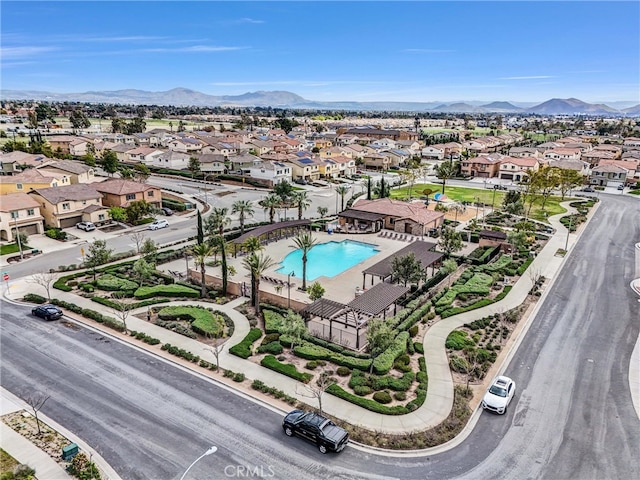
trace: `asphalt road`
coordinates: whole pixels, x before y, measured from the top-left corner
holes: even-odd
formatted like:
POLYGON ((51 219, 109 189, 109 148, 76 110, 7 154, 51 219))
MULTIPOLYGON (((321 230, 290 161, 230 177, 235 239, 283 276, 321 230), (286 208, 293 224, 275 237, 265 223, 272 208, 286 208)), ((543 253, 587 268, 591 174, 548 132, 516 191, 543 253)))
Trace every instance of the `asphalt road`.
POLYGON ((248 466, 261 473, 262 478, 311 479, 405 478, 409 479, 460 478, 626 479, 640 477, 640 424, 632 406, 627 375, 629 360, 640 326, 638 304, 628 285, 634 274, 634 244, 640 236, 639 204, 635 199, 605 196, 603 204, 571 253, 506 372, 519 386, 513 403, 504 417, 483 412, 472 434, 459 446, 445 453, 415 458, 394 458, 370 454, 350 447, 340 454, 323 456, 303 440, 286 438, 280 429, 281 415, 132 348, 82 328, 72 329, 59 322, 47 323, 27 316, 28 309, 3 303, 0 342, 2 386, 20 397, 28 387, 53 393, 42 411, 95 447, 123 478, 178 479, 186 467, 213 443, 220 451, 200 461, 189 474, 189 478, 240 478, 237 466, 248 466))

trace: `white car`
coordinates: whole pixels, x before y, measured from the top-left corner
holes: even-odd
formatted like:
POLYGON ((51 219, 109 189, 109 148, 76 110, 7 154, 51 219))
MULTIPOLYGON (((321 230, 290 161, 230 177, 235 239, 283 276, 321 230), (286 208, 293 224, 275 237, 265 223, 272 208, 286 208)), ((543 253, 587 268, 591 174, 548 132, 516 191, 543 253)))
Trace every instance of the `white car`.
POLYGON ((96 228, 95 224, 91 222, 80 222, 76 224, 76 228, 89 232, 95 230, 96 228))
POLYGON ((484 396, 482 402, 483 409, 492 411, 501 414, 506 413, 508 405, 514 397, 516 386, 514 381, 508 377, 504 376, 498 376, 493 382, 484 396))
POLYGON ((156 220, 149 225, 149 230, 155 230, 167 227, 169 226, 167 220, 161 219, 160 220, 156 220))

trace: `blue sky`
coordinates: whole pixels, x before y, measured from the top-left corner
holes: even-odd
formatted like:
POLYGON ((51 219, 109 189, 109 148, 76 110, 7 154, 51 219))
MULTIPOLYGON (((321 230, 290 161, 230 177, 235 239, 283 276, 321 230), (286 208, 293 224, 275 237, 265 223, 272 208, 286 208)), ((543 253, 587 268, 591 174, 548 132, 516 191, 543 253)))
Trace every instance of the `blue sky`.
POLYGON ((575 97, 588 102, 640 101, 640 2, 616 2, 479 2, 267 2, 157 1, 135 2, 87 1, 65 2, 1 1, 1 88, 16 90, 42 90, 60 93, 128 89, 162 91, 181 86, 214 95, 235 95, 258 90, 287 90, 313 101, 453 101, 458 100, 538 102, 553 98, 575 97))

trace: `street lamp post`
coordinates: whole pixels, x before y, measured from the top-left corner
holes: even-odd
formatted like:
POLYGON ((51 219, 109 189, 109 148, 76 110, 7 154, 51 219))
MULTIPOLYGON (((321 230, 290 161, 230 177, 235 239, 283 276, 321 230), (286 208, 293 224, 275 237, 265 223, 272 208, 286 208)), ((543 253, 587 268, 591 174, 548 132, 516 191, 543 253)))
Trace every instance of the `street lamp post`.
POLYGON ((567 230, 567 235, 565 243, 565 254, 568 250, 569 234, 570 234, 572 227, 572 217, 570 214, 569 219, 569 226, 567 230))
POLYGON ((288 311, 290 308, 290 292, 291 284, 290 280, 291 276, 295 276, 295 272, 293 271, 291 271, 288 275, 287 285, 288 289, 288 311))
POLYGON ((24 260, 23 250, 22 248, 20 235, 17 218, 18 220, 19 211, 13 211, 12 214, 15 224, 16 238, 19 248, 20 254, 20 258, 24 260))
POLYGON ((217 451, 217 447, 216 446, 212 446, 206 451, 191 464, 185 471, 179 480, 183 480, 191 468, 200 460, 204 457, 212 454, 216 452, 217 451))

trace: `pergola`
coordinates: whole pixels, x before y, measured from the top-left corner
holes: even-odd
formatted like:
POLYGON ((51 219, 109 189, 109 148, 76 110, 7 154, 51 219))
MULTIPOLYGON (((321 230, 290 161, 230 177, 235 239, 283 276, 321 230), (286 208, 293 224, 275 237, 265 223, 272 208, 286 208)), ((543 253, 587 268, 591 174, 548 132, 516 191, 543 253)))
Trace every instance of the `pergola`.
POLYGON ((265 242, 268 243, 274 240, 279 240, 283 238, 287 238, 291 236, 301 229, 308 229, 311 224, 311 220, 307 219, 300 220, 296 220, 279 222, 271 224, 259 226, 236 238, 231 241, 234 246, 234 256, 236 256, 238 249, 248 238, 257 237, 261 243, 265 242))
POLYGON ((444 254, 432 250, 436 245, 435 243, 420 241, 415 241, 393 254, 387 257, 363 271, 363 288, 365 288, 367 274, 372 276, 371 281, 372 286, 376 276, 383 281, 387 278, 391 276, 393 260, 396 257, 402 257, 412 252, 425 270, 428 266, 433 266, 438 263, 444 254))
POLYGON ((407 287, 385 283, 379 283, 350 302, 347 305, 327 299, 319 299, 299 312, 309 320, 313 317, 317 317, 321 320, 329 320, 329 339, 333 339, 333 327, 335 322, 347 329, 351 327, 355 327, 355 349, 359 351, 361 346, 360 337, 360 331, 367 326, 368 320, 381 314, 385 319, 388 307, 394 304, 394 315, 396 310, 396 302, 409 291, 411 287, 407 287))

